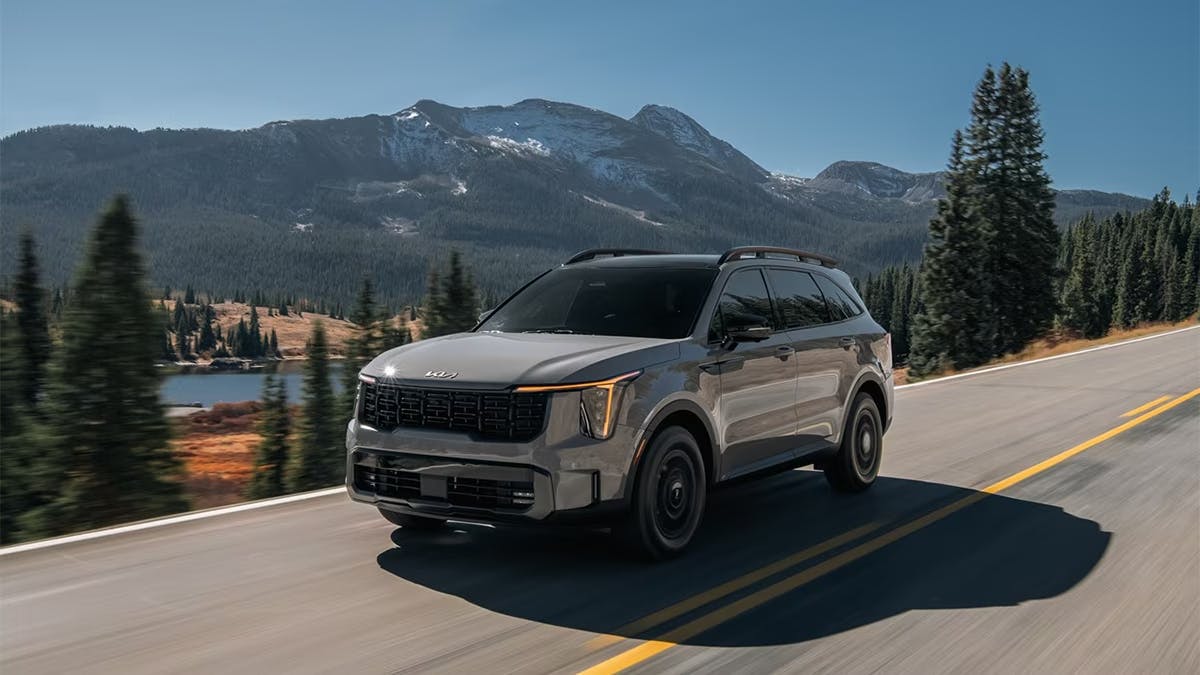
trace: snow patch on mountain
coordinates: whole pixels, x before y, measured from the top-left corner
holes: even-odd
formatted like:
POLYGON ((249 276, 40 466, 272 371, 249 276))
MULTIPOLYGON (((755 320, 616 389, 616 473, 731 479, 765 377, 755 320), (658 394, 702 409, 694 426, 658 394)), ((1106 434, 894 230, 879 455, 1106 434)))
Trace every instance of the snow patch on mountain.
POLYGON ((458 141, 433 124, 418 110, 410 108, 388 118, 380 135, 380 154, 398 164, 412 166, 418 165, 443 169, 449 168, 464 151, 458 141))
POLYGON ((462 109, 458 122, 466 131, 489 140, 493 146, 520 151, 533 151, 543 156, 554 156, 578 162, 586 162, 602 152, 620 147, 623 140, 613 133, 612 125, 605 123, 603 116, 587 109, 580 109, 591 114, 572 114, 578 106, 540 101, 524 101, 512 106, 462 109))
POLYGON ((501 150, 505 150, 515 152, 519 154, 526 153, 547 157, 551 154, 549 149, 540 141, 534 138, 528 138, 523 142, 510 138, 492 135, 486 137, 490 146, 501 150))
POLYGON ((666 227, 666 224, 649 218, 644 210, 638 210, 627 207, 596 197, 591 196, 584 194, 579 194, 583 199, 593 204, 614 210, 622 213, 635 219, 657 227, 666 227))
POLYGON ((380 224, 389 232, 393 234, 410 236, 417 234, 416 221, 408 218, 400 217, 392 217, 386 216, 380 219, 380 224))

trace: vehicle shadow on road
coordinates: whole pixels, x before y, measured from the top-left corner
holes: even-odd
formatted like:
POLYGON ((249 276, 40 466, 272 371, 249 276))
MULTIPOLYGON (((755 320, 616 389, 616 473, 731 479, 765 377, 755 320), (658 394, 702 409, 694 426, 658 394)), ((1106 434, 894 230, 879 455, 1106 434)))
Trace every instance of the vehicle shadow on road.
MULTIPOLYGON (((685 557, 659 564, 634 561, 605 533, 508 530, 462 525, 437 534, 394 530, 393 547, 377 556, 380 568, 405 580, 458 597, 490 611, 552 625, 637 638, 655 637, 705 613, 974 493, 969 489, 912 480, 882 478, 870 492, 855 496, 835 495, 816 471, 795 471, 713 493, 703 526, 685 557), (628 626, 634 621, 776 561, 860 527, 874 524, 879 527, 843 546, 796 565, 704 607, 653 626, 628 626)), ((838 633, 913 610, 1008 606, 1062 594, 1084 579, 1103 556, 1111 536, 1095 522, 1074 516, 1057 507, 992 495, 855 560, 684 643, 717 646, 753 646, 796 643, 838 633)))

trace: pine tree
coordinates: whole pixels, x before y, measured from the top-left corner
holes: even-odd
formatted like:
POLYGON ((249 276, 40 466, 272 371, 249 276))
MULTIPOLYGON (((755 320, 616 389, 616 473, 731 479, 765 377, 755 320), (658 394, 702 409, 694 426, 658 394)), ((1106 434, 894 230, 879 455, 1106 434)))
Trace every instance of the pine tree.
POLYGON ((272 327, 269 340, 269 354, 274 358, 283 358, 279 348, 278 340, 276 330, 272 327))
POLYGON ((30 420, 25 393, 21 388, 8 385, 24 376, 26 365, 21 344, 22 338, 15 318, 8 312, 0 311, 0 384, 0 446, 0 532, 0 544, 7 544, 22 538, 16 517, 39 504, 26 476, 27 469, 36 459, 36 449, 27 435, 30 420))
POLYGON ((15 320, 17 330, 15 344, 18 369, 13 379, 7 380, 9 386, 15 384, 26 407, 32 411, 36 406, 45 381, 47 363, 51 354, 51 345, 44 305, 45 292, 40 283, 40 276, 33 235, 25 230, 19 237, 19 267, 14 283, 14 296, 17 308, 15 320))
POLYGON ((50 535, 172 513, 187 508, 179 480, 183 468, 168 446, 169 429, 159 398, 159 376, 153 362, 158 353, 160 324, 148 300, 142 261, 136 248, 138 229, 124 196, 117 196, 105 212, 91 236, 85 257, 75 278, 72 301, 64 316, 62 345, 54 359, 47 386, 45 406, 48 418, 70 422, 46 428, 38 463, 29 471, 35 490, 49 500, 21 516, 19 523, 31 535, 50 535))
POLYGON ((172 326, 187 325, 186 314, 186 310, 181 300, 176 299, 174 306, 171 322, 172 326))
POLYGON ((232 350, 235 356, 246 358, 253 356, 253 347, 250 346, 250 334, 244 319, 240 318, 232 341, 233 346, 232 350))
POLYGON ((190 335, 186 318, 181 317, 175 328, 175 350, 181 360, 191 360, 192 356, 189 345, 189 339, 190 335))
POLYGON ((197 351, 202 353, 211 351, 215 349, 217 345, 217 338, 212 326, 212 321, 209 317, 211 312, 211 306, 206 305, 202 317, 200 325, 200 333, 197 342, 197 351))
POLYGON ((352 415, 358 384, 358 375, 362 368, 372 359, 383 351, 380 312, 375 300, 373 284, 369 276, 364 276, 350 319, 358 328, 358 333, 347 342, 346 362, 342 370, 343 378, 342 399, 338 410, 345 411, 348 416, 352 415))
POLYGON ((1061 302, 1063 310, 1061 322, 1064 327, 1088 339, 1093 339, 1103 335, 1107 327, 1103 319, 1096 286, 1096 271, 1094 247, 1091 235, 1095 227, 1094 221, 1090 215, 1073 227, 1065 241, 1073 242, 1068 276, 1064 283, 1061 302))
POLYGON ((478 321, 478 293, 469 273, 464 268, 459 251, 451 250, 445 274, 431 273, 425 315, 426 324, 423 333, 423 337, 433 337, 466 331, 474 327, 478 321))
POLYGON ((921 287, 925 310, 914 319, 910 362, 913 373, 918 376, 955 368, 966 368, 981 364, 990 357, 995 335, 988 282, 983 270, 988 251, 985 247, 986 234, 977 215, 970 170, 965 161, 962 132, 955 132, 946 179, 947 197, 939 201, 937 217, 931 220, 922 271, 921 287))
POLYGON ((281 301, 278 307, 277 312, 279 316, 288 316, 288 306, 286 301, 281 301))
POLYGON ((263 405, 258 430, 261 440, 257 448, 254 469, 247 496, 253 500, 277 496, 286 493, 285 477, 289 453, 290 418, 285 380, 269 374, 265 377, 262 399, 263 405))
POLYGON ((254 358, 262 357, 266 351, 262 348, 263 340, 259 321, 259 317, 256 305, 251 305, 250 310, 250 321, 248 329, 248 340, 250 348, 249 352, 247 356, 254 358))
POLYGON ((340 482, 344 476, 345 451, 341 444, 342 437, 341 430, 346 419, 335 406, 335 398, 331 386, 328 359, 328 345, 323 323, 315 321, 307 348, 307 360, 305 364, 303 410, 300 425, 299 445, 290 465, 288 481, 290 491, 300 491, 326 487, 340 482))
POLYGON ((970 126, 971 167, 980 201, 980 217, 988 224, 988 272, 995 330, 995 355, 1018 351, 1048 328, 1057 310, 1054 283, 1059 235, 1053 220, 1054 201, 1049 178, 1043 167, 1045 156, 1041 149, 1044 136, 1038 117, 1038 107, 1028 81, 1027 71, 1004 64, 997 75, 989 69, 976 92, 980 117, 970 126))
POLYGON ((196 304, 196 296, 193 288, 189 283, 186 287, 184 298, 184 303, 188 305, 196 304))

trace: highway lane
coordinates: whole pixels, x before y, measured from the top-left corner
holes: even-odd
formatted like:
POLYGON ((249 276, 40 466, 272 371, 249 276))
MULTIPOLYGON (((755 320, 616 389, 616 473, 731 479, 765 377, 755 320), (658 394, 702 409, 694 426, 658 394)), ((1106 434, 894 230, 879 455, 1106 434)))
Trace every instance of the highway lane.
POLYGON ((953 672, 979 668, 992 671, 1197 672, 1200 666, 1200 397, 1172 403, 1200 386, 1200 329, 1075 356, 898 391, 896 421, 885 442, 884 477, 866 496, 834 496, 816 472, 797 471, 717 492, 693 550, 680 560, 654 566, 626 560, 604 536, 587 533, 503 532, 474 526, 429 536, 394 529, 369 509, 332 496, 0 557, 0 668, 5 672, 566 672, 628 664, 630 672, 830 671, 953 672), (1130 421, 1135 424, 989 497, 979 491, 1130 421), (628 655, 652 639, 698 622, 710 627, 642 660, 628 655), (971 503, 843 564, 846 555, 964 499, 971 503), (772 589, 798 575, 812 576, 802 586, 772 595, 772 589), (1130 418, 1123 413, 1165 396, 1169 398, 1130 418))

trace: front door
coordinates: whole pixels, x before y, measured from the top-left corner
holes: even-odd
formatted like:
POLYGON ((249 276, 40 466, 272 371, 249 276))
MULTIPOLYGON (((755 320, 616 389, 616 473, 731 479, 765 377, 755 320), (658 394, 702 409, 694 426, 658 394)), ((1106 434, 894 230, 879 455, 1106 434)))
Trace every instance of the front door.
POLYGON ((795 403, 797 368, 790 336, 785 330, 779 330, 765 281, 760 269, 754 268, 736 271, 727 282, 715 312, 713 333, 718 338, 737 326, 766 324, 773 330, 764 340, 716 347, 715 361, 720 373, 720 413, 724 435, 721 479, 767 467, 792 457, 798 418, 795 403))

